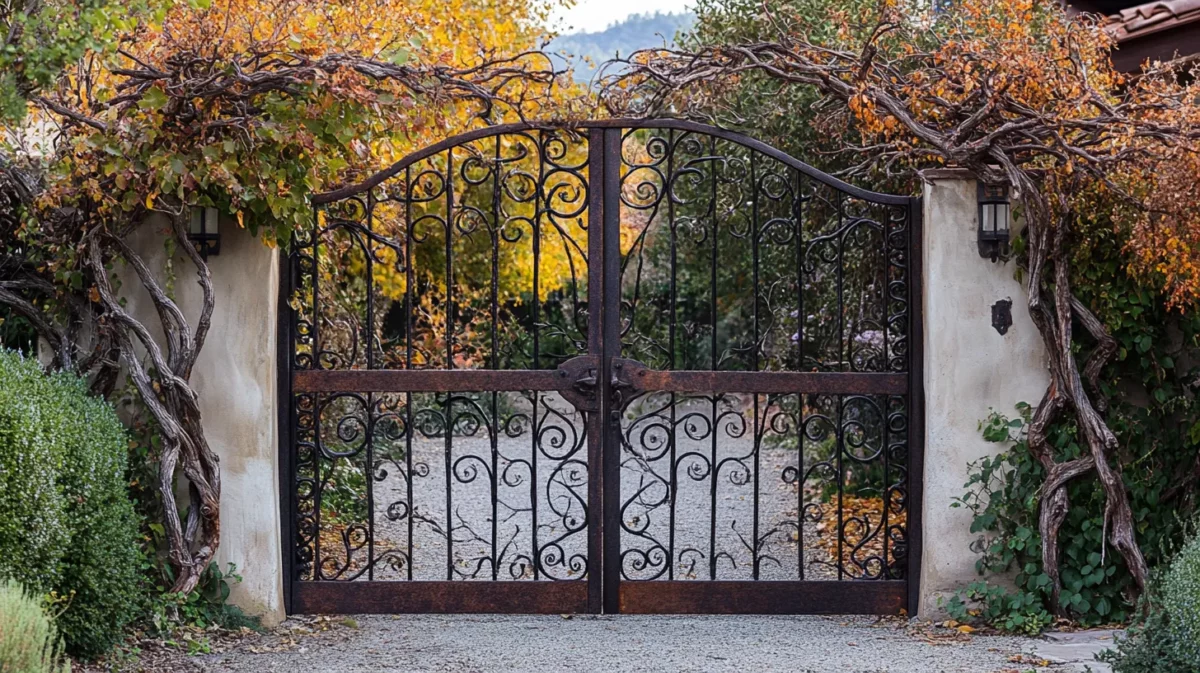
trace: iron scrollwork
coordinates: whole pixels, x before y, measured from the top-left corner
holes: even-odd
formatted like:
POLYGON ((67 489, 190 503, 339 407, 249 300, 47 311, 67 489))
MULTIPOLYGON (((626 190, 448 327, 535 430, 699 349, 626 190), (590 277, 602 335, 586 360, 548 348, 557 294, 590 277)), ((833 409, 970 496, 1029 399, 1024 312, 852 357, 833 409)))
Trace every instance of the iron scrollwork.
POLYGON ((707 370, 718 380, 722 372, 908 372, 910 210, 907 203, 877 202, 745 145, 689 129, 634 129, 624 134, 620 191, 622 229, 620 325, 622 356, 613 363, 611 404, 622 447, 622 578, 629 580, 679 579, 902 579, 907 569, 907 401, 905 396, 670 392, 670 380, 656 371, 707 370), (790 503, 778 496, 781 489, 793 494, 790 503))
POLYGON ((292 577, 302 581, 573 581, 594 579, 593 541, 614 534, 621 580, 902 580, 908 571, 913 399, 897 388, 820 390, 673 389, 673 372, 700 371, 718 381, 731 374, 912 375, 913 210, 910 200, 858 190, 744 137, 687 123, 631 123, 600 151, 589 143, 617 127, 609 123, 571 127, 506 126, 472 133, 403 159, 361 192, 321 205, 291 243, 289 369, 317 379, 360 372, 405 374, 396 386, 326 385, 294 390, 290 410, 292 577), (596 473, 588 438, 598 431, 605 458, 619 464, 618 530, 600 531, 587 494, 596 473), (618 261, 606 260, 588 245, 617 240, 618 261), (615 308, 594 316, 601 289, 616 294, 615 308), (452 372, 482 373, 459 385, 452 372))

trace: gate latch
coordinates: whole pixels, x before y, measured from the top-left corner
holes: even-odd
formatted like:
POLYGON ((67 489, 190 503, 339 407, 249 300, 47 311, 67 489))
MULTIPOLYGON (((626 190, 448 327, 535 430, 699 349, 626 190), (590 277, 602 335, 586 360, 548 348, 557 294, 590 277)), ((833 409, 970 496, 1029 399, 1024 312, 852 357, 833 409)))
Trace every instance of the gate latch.
POLYGON ((594 412, 600 409, 598 395, 599 373, 599 356, 585 355, 572 358, 560 364, 557 369, 558 375, 562 384, 558 390, 563 398, 580 410, 594 412))
POLYGON ((612 358, 612 375, 610 391, 613 410, 615 414, 622 412, 633 400, 645 390, 645 383, 644 379, 650 371, 648 367, 639 361, 623 358, 612 358))

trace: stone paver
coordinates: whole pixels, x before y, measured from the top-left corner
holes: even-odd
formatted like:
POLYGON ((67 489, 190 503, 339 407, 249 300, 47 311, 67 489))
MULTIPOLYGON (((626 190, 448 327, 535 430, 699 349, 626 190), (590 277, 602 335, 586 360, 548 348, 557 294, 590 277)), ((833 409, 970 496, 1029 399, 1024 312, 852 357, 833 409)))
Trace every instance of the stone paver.
POLYGON ((1096 629, 1076 632, 1051 633, 1041 640, 1033 641, 1030 645, 1030 651, 1033 656, 1045 659, 1059 666, 1061 671, 1103 673, 1112 673, 1111 665, 1094 660, 1096 655, 1114 646, 1114 637, 1124 635, 1121 631, 1096 629))

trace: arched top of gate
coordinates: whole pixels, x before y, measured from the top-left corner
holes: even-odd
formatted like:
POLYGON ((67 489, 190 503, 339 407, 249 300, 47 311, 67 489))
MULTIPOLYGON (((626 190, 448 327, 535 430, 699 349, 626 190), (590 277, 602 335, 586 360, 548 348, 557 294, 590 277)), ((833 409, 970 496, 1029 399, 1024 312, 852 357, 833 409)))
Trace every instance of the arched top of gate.
POLYGON ((541 130, 555 130, 585 133, 591 129, 615 129, 626 131, 645 129, 672 129, 706 135, 736 143, 780 162, 821 183, 859 199, 885 205, 903 205, 908 203, 910 197, 870 191, 853 185, 817 169, 774 147, 744 134, 693 121, 669 118, 621 119, 560 122, 528 122, 505 124, 481 128, 456 135, 412 153, 388 167, 357 184, 314 195, 311 202, 315 205, 328 204, 366 192, 397 175, 413 164, 453 148, 476 140, 507 134, 541 130))

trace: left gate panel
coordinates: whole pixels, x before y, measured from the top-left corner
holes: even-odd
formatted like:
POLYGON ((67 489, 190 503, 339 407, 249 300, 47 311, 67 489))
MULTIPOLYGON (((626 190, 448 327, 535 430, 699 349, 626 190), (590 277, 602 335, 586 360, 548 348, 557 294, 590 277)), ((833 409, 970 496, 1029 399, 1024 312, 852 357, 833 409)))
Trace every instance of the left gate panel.
POLYGON ((575 612, 588 610, 593 519, 589 501, 590 451, 599 415, 589 411, 594 355, 588 273, 588 145, 586 136, 555 130, 528 130, 466 139, 420 152, 397 165, 390 178, 366 191, 316 209, 311 228, 293 244, 291 260, 289 519, 292 612, 575 612))

